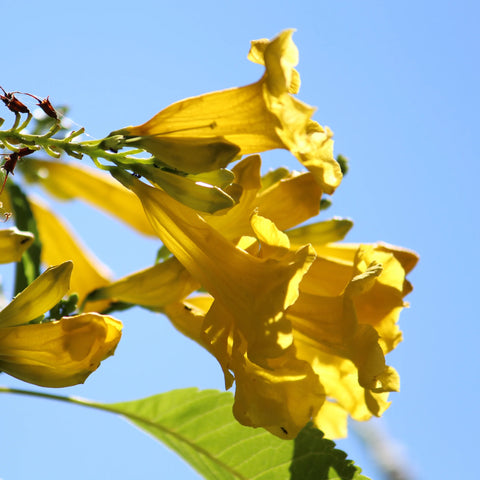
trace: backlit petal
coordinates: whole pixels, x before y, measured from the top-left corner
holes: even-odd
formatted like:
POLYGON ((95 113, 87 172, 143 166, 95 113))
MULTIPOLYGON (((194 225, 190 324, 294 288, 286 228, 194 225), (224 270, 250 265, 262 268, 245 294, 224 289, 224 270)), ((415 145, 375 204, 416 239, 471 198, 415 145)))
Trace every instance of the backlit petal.
MULTIPOLYGON (((112 274, 107 267, 101 263, 87 247, 83 245, 79 238, 74 234, 67 222, 49 209, 44 202, 31 197, 29 201, 36 220, 42 246, 41 258, 43 263, 47 265, 55 265, 69 260, 73 261, 74 265, 70 281, 70 291, 79 294, 79 303, 81 304, 87 293, 94 289, 107 284, 112 274)), ((101 304, 89 305, 92 310, 101 309, 101 304)))
POLYGON ((69 283, 73 265, 72 261, 67 261, 59 265, 55 266, 49 268, 14 298, 0 313, 0 327, 7 327, 25 324, 39 317, 48 311, 60 301, 69 289, 69 283))

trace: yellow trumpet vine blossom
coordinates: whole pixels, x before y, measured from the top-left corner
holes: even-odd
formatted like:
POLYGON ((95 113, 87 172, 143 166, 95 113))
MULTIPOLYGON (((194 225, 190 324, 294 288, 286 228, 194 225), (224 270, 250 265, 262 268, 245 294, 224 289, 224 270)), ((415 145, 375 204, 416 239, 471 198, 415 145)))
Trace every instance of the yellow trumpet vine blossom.
POLYGON ((66 262, 48 269, 12 300, 0 313, 0 369, 8 374, 26 382, 45 387, 64 387, 83 383, 90 374, 97 369, 101 361, 113 354, 121 336, 122 324, 114 318, 94 313, 76 315, 42 323, 28 323, 41 316, 58 303, 68 290, 70 277, 72 270, 72 262, 66 262))
POLYGON ((253 41, 248 59, 265 66, 265 73, 259 81, 250 85, 210 93, 180 101, 169 106, 142 125, 128 127, 111 133, 111 138, 118 138, 121 145, 140 146, 171 167, 189 173, 196 173, 213 170, 224 167, 239 156, 279 148, 289 150, 311 172, 326 193, 332 193, 339 184, 342 177, 341 170, 333 155, 332 132, 311 119, 315 109, 291 96, 299 90, 300 78, 294 67, 298 62, 298 50, 291 38, 294 30, 286 30, 270 41, 265 39, 253 41))
POLYGON ((224 324, 224 331, 213 340, 205 335, 206 319, 214 298, 203 295, 189 298, 183 303, 173 303, 166 306, 165 312, 172 323, 178 330, 205 348, 217 358, 223 369, 233 373, 236 385, 233 412, 239 422, 247 426, 262 427, 283 439, 295 438, 298 433, 309 420, 318 415, 325 401, 325 393, 317 375, 308 362, 296 358, 295 349, 290 348, 277 358, 269 359, 268 365, 264 367, 252 362, 245 352, 246 348, 229 311, 219 318, 224 324), (219 348, 219 343, 224 343, 226 348, 219 348))
MULTIPOLYGON (((299 358, 309 362, 320 377, 327 397, 336 401, 329 407, 343 410, 357 420, 366 420, 373 415, 380 416, 389 405, 388 392, 399 390, 399 377, 395 370, 385 364, 385 355, 401 341, 401 333, 397 324, 400 312, 407 305, 402 298, 412 290, 406 276, 419 258, 414 252, 389 245, 330 244, 326 245, 315 245, 317 258, 300 285, 300 295, 298 301, 287 310, 286 316, 292 324, 294 340, 299 358)), ((338 422, 331 434, 337 437, 346 435, 346 414, 343 422, 338 422)), ((328 422, 328 418, 319 416, 315 421, 321 429, 324 422, 328 422)))
MULTIPOLYGON (((292 172, 263 189, 260 174, 261 160, 257 154, 242 159, 233 169, 236 179, 234 185, 240 187, 241 193, 238 204, 219 215, 203 215, 204 220, 218 231, 227 239, 235 244, 241 237, 255 235, 251 225, 251 216, 256 210, 260 216, 269 218, 281 229, 290 228, 318 214, 322 192, 311 173, 292 172)), ((165 261, 130 275, 97 289, 89 296, 89 300, 108 299, 133 303, 157 310, 161 310, 170 303, 184 299, 192 292, 201 286, 197 282, 175 257, 165 261)))
POLYGON ((212 308, 212 298, 201 296, 187 298, 183 303, 168 305, 164 311, 176 327, 216 356, 225 370, 225 364, 233 374, 236 382, 234 414, 242 424, 265 428, 282 438, 293 438, 310 419, 332 439, 346 436, 348 414, 357 420, 367 420, 373 415, 379 416, 389 407, 388 392, 399 390, 399 377, 394 369, 386 365, 385 358, 392 338, 398 339, 396 322, 401 308, 405 305, 402 298, 409 290, 405 275, 413 267, 417 257, 413 252, 387 245, 331 245, 324 246, 325 258, 318 256, 301 281, 299 298, 285 311, 283 319, 284 331, 291 331, 293 338, 292 347, 276 358, 269 359, 267 368, 250 361, 239 345, 235 323, 227 311, 216 319, 224 324, 223 343, 229 347, 218 350, 217 339, 211 340, 204 334, 212 308), (325 290, 330 280, 338 291, 325 290), (335 250, 339 252, 334 263, 335 250), (399 259, 393 254, 398 251, 399 259))
MULTIPOLYGON (((146 213, 159 237, 167 248, 190 273, 216 300, 209 318, 211 322, 209 334, 212 338, 222 333, 215 331, 217 315, 229 312, 234 319, 238 329, 247 340, 248 355, 251 360, 260 363, 268 358, 280 355, 291 343, 291 334, 283 331, 282 312, 295 301, 298 295, 298 284, 315 257, 312 247, 304 246, 293 252, 287 249, 288 238, 279 232, 280 238, 278 245, 271 248, 276 254, 265 258, 252 255, 240 248, 236 247, 193 210, 179 203, 160 190, 146 185, 126 173, 116 171, 115 176, 138 195, 143 204, 146 213)), ((271 236, 277 242, 271 223, 254 214, 252 220, 266 237, 271 236)), ((226 367, 227 384, 232 383, 226 367)))
POLYGON ((152 224, 165 244, 190 273, 214 298, 189 297, 183 306, 179 297, 171 304, 163 302, 161 307, 178 329, 202 345, 216 357, 223 369, 227 389, 236 381, 234 414, 242 424, 266 428, 282 438, 293 438, 310 418, 331 437, 345 436, 347 416, 362 420, 381 414, 388 406, 388 392, 399 390, 398 374, 385 363, 385 356, 401 339, 396 321, 404 304, 403 297, 412 289, 405 277, 415 264, 417 256, 408 250, 382 244, 370 246, 327 243, 342 238, 351 225, 350 221, 333 220, 291 229, 297 224, 318 213, 321 192, 310 174, 289 175, 261 189, 259 156, 250 156, 233 168, 241 193, 239 204, 220 215, 201 215, 180 204, 158 189, 146 186, 133 177, 118 172, 115 176, 138 195, 152 224), (307 248, 311 242, 316 252, 292 277, 278 277, 271 264, 278 265, 307 248), (289 291, 286 297, 280 295, 286 284, 289 291), (277 221, 286 231, 286 236, 276 226, 277 221), (247 253, 249 261, 240 260, 247 253), (299 398, 306 400, 299 408, 299 398), (276 299, 285 299, 282 306, 276 299))

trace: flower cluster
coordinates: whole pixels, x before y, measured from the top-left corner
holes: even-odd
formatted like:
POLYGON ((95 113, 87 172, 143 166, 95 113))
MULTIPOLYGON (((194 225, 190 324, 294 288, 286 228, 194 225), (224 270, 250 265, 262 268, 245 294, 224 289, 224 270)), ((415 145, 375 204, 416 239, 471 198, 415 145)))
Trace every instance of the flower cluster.
MULTIPOLYGON (((99 145, 113 152, 129 146, 149 152, 153 159, 108 167, 112 176, 72 163, 26 158, 30 172, 42 172, 34 178, 52 194, 65 198, 79 197, 119 218, 143 234, 157 236, 170 254, 163 261, 115 281, 79 244, 70 231, 38 200, 30 199, 43 245, 42 262, 61 266, 42 275, 36 282, 47 282, 44 276, 58 270, 71 272, 71 259, 74 263, 71 290, 78 293, 87 310, 102 312, 113 302, 127 302, 164 313, 178 330, 200 344, 220 362, 227 390, 235 383, 234 416, 244 425, 264 428, 282 438, 294 438, 309 420, 331 437, 346 436, 347 416, 361 421, 382 414, 389 405, 388 394, 399 390, 399 376, 384 358, 403 339, 397 323, 411 286, 406 277, 418 259, 413 251, 382 243, 370 244, 341 243, 353 222, 343 219, 317 220, 323 195, 332 194, 342 181, 342 169, 333 154, 333 132, 311 119, 315 109, 293 96, 299 91, 298 52, 289 29, 272 40, 253 41, 248 59, 265 67, 264 75, 254 84, 194 97, 172 104, 142 125, 115 130, 99 145), (289 150, 305 168, 298 172, 281 168, 262 175, 260 152, 280 148, 289 150)), ((111 352, 120 331, 115 320, 102 314, 88 313, 45 324, 21 326, 10 312, 19 311, 24 304, 16 299, 0 315, 0 369, 31 382, 32 366, 24 371, 16 358, 8 357, 14 366, 10 371, 3 354, 10 342, 1 325, 25 330, 45 328, 76 332, 84 323, 102 332, 98 350, 79 341, 63 342, 56 355, 68 355, 70 345, 84 345, 81 361, 90 368, 111 352)), ((29 236, 13 230, 4 239, 13 245, 28 244, 29 236)), ((45 304, 23 318, 22 325, 52 306, 46 295, 45 304)), ((68 381, 51 374, 47 383, 56 386, 68 381)), ((65 280, 55 280, 64 296, 65 280)))

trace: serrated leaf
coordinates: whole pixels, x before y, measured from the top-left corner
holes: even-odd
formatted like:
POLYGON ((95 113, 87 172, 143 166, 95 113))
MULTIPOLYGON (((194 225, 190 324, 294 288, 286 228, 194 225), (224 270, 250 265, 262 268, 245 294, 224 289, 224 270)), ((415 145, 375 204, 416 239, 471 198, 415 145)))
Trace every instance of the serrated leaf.
POLYGON ((334 449, 335 443, 323 438, 323 433, 311 426, 307 426, 299 435, 295 441, 282 440, 262 429, 254 429, 241 426, 234 418, 232 412, 233 398, 231 394, 212 390, 200 391, 194 388, 173 391, 139 400, 105 405, 106 409, 122 415, 176 452, 196 470, 207 479, 227 480, 232 479, 276 480, 287 479, 302 480, 317 479, 367 480, 359 474, 360 469, 347 460, 344 452, 334 449))
POLYGON ((41 244, 35 220, 30 205, 26 196, 20 187, 14 183, 9 181, 7 184, 7 189, 13 210, 15 223, 18 229, 31 232, 34 236, 34 240, 31 246, 26 250, 22 256, 21 261, 16 263, 16 270, 15 287, 14 296, 23 290, 40 275, 41 255, 41 244))
POLYGON ((308 424, 300 433, 295 441, 295 447, 294 456, 291 466, 291 480, 316 480, 320 479, 339 480, 349 479, 356 480, 368 480, 366 477, 360 474, 360 468, 355 466, 352 460, 347 460, 347 454, 340 450, 334 448, 335 444, 333 441, 323 438, 323 432, 315 428, 312 424, 308 424))

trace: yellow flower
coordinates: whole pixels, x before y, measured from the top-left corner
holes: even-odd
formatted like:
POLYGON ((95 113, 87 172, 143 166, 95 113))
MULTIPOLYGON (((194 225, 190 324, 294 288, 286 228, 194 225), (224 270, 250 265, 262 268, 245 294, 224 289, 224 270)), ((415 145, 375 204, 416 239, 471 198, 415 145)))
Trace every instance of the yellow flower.
MULTIPOLYGON (((166 247, 202 286, 214 296, 216 302, 212 310, 221 315, 224 310, 231 312, 239 329, 248 340, 248 356, 260 363, 264 357, 277 356, 291 344, 291 338, 288 332, 282 332, 282 312, 298 297, 298 284, 314 258, 314 251, 308 245, 291 253, 282 242, 288 242, 288 238, 279 232, 274 231, 274 225, 256 214, 252 218, 252 226, 264 235, 263 242, 265 249, 269 248, 274 253, 264 258, 252 255, 243 249, 236 247, 193 210, 179 203, 160 190, 146 185, 129 175, 119 171, 115 175, 137 194, 153 227, 166 247), (267 245, 269 240, 274 244, 267 245)), ((212 322, 209 328, 209 335, 214 336, 217 325, 213 312, 208 319, 212 322)))
POLYGON ((286 30, 272 40, 253 41, 249 59, 265 66, 265 73, 260 80, 247 86, 220 91, 186 99, 171 105, 140 126, 128 127, 111 133, 111 139, 117 139, 120 145, 140 146, 171 167, 189 173, 203 172, 224 167, 240 155, 255 153, 278 148, 287 149, 313 174, 326 193, 332 193, 339 184, 342 177, 340 167, 333 157, 332 132, 327 128, 323 128, 311 119, 315 109, 294 98, 291 94, 297 93, 300 82, 299 76, 294 67, 298 62, 298 51, 291 38, 293 30, 286 30))
MULTIPOLYGON (((253 236, 254 232, 251 226, 251 217, 253 212, 270 219, 282 229, 290 228, 318 214, 322 192, 310 173, 287 172, 278 180, 263 187, 260 175, 261 160, 257 154, 243 159, 233 169, 236 178, 234 186, 241 192, 238 204, 219 215, 203 215, 204 220, 222 234, 222 236, 235 244, 244 236, 253 236)), ((109 299, 137 304, 161 311, 169 303, 181 300, 200 286, 177 259, 171 259, 127 276, 98 289, 89 296, 89 300, 109 299)), ((348 229, 343 228, 340 233, 329 237, 336 240, 341 239, 348 229)), ((350 221, 334 221, 339 223, 351 225, 350 221)))
POLYGON ((63 387, 83 383, 90 374, 97 369, 101 361, 113 354, 121 336, 121 323, 112 317, 91 313, 77 315, 43 323, 28 323, 41 316, 58 303, 68 290, 72 266, 71 261, 48 269, 11 301, 0 313, 0 370, 26 382, 46 387, 63 387))
MULTIPOLYGON (((271 219, 282 228, 289 228, 318 214, 322 191, 310 173, 291 172, 283 175, 281 179, 263 187, 260 172, 261 163, 258 155, 243 158, 233 169, 236 178, 235 185, 241 192, 238 204, 220 215, 203 215, 204 220, 218 231, 227 239, 235 243, 243 236, 254 235, 251 225, 251 216, 255 210, 260 215, 271 219)), ((89 295, 89 300, 107 299, 137 304, 156 310, 162 310, 167 304, 184 299, 192 292, 200 287, 199 282, 193 279, 189 273, 175 257, 166 261, 132 274, 99 288, 89 295)))
MULTIPOLYGON (((368 246, 328 243, 342 238, 351 226, 351 221, 335 219, 292 229, 296 225, 317 214, 322 193, 311 174, 284 174, 282 179, 262 187, 259 156, 250 156, 234 167, 236 185, 242 191, 238 204, 221 215, 201 215, 170 198, 161 190, 147 186, 130 176, 118 171, 115 176, 138 195, 156 232, 176 258, 211 296, 180 298, 188 291, 175 288, 177 293, 159 306, 179 330, 200 344, 216 357, 224 372, 226 389, 236 383, 234 414, 241 424, 265 428, 282 438, 293 438, 310 419, 330 437, 346 436, 347 415, 362 421, 380 414, 388 407, 388 392, 399 390, 399 379, 396 371, 385 363, 385 355, 401 340, 396 322, 404 304, 403 297, 412 289, 405 277, 418 259, 414 252, 382 244, 368 246), (278 229, 276 223, 286 230, 286 235, 278 229), (311 242, 317 254, 307 245, 311 242)), ((128 278, 122 289, 133 283, 128 278)), ((167 265, 158 270, 167 273, 167 265)))
POLYGON ((19 262, 25 250, 33 243, 34 237, 30 232, 23 232, 14 227, 12 228, 0 230, 0 263, 19 262))
MULTIPOLYGON (((299 358, 309 362, 322 381, 327 397, 336 401, 330 406, 340 408, 357 420, 366 420, 373 415, 380 416, 388 406, 388 392, 399 390, 399 377, 395 370, 385 364, 385 355, 401 341, 401 334, 397 324, 400 312, 406 305, 403 298, 412 289, 405 276, 414 266, 418 258, 414 252, 384 244, 372 245, 332 244, 328 245, 315 245, 318 256, 311 268, 302 281, 298 301, 287 310, 286 316, 292 322, 294 341, 299 358)), ((344 436, 346 432, 346 416, 333 432, 334 436, 344 436)), ((319 428, 324 428, 325 419, 318 417, 315 421, 319 428)))
MULTIPOLYGON (((295 349, 289 348, 279 357, 270 360, 268 367, 263 367, 251 361, 244 352, 245 348, 233 323, 229 323, 229 317, 223 319, 230 328, 218 338, 212 341, 205 336, 205 318, 213 302, 213 297, 199 296, 187 299, 185 303, 173 303, 166 306, 165 312, 174 326, 185 335, 197 342, 218 358, 225 372, 226 368, 234 374, 236 386, 233 413, 239 422, 247 426, 262 427, 281 438, 288 439, 295 438, 302 427, 313 417, 318 415, 325 400, 325 393, 319 379, 309 363, 295 358, 295 349), (228 347, 219 359, 218 340, 222 340, 222 336, 228 347)), ((231 386, 225 373, 227 382, 226 387, 231 386)))
POLYGON ((282 438, 293 438, 310 419, 331 438, 347 436, 347 415, 357 420, 367 420, 373 415, 379 416, 389 407, 388 392, 399 390, 399 377, 394 369, 386 365, 385 356, 394 337, 398 340, 396 321, 401 308, 398 303, 409 289, 404 290, 406 272, 413 266, 417 257, 413 252, 391 246, 330 245, 323 247, 329 259, 317 257, 300 282, 298 299, 287 308, 282 318, 283 332, 291 331, 293 341, 290 348, 261 365, 252 361, 244 353, 245 347, 239 337, 237 325, 230 312, 223 310, 216 320, 223 323, 223 329, 216 327, 217 336, 212 338, 204 333, 214 312, 212 298, 203 296, 189 297, 184 302, 168 305, 164 311, 176 327, 216 356, 224 370, 232 373, 236 383, 234 414, 241 424, 265 428, 282 438), (355 254, 351 260, 345 260, 347 251, 355 254), (339 252, 335 264, 333 259, 337 248, 339 252), (380 259, 384 261, 383 268, 376 262, 380 259), (399 260, 392 252, 399 251, 399 260), (328 286, 330 281, 334 284, 330 291, 328 286))

